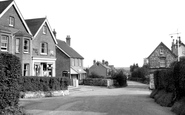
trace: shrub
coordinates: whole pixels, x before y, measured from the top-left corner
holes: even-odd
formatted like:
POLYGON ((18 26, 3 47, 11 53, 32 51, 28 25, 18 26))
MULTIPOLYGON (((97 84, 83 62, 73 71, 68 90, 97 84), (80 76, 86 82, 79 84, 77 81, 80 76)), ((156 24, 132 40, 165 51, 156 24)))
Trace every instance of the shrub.
POLYGON ((19 81, 18 83, 20 76, 21 78, 21 64, 19 58, 11 54, 5 53, 0 53, 0 114, 3 114, 3 112, 7 111, 5 110, 11 107, 14 108, 18 108, 19 94, 20 93, 19 88, 19 81))
POLYGON ((87 79, 84 79, 83 83, 85 84, 83 85, 97 86, 107 86, 107 79, 97 78, 86 78, 87 79))
POLYGON ((119 87, 122 87, 127 86, 127 77, 121 70, 120 72, 114 75, 113 78, 117 83, 119 87))
POLYGON ((22 92, 31 91, 46 91, 44 92, 51 91, 62 90, 66 90, 68 87, 69 83, 69 79, 67 78, 61 77, 63 78, 55 77, 45 77, 29 76, 24 76, 22 77, 21 78, 20 82, 21 86, 21 90, 22 92))

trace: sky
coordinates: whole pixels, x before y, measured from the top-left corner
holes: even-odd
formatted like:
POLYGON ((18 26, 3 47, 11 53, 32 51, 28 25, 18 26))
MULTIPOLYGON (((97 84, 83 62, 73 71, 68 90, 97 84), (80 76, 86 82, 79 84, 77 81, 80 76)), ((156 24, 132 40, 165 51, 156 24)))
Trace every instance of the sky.
MULTIPOLYGON (((65 40, 67 35, 70 35, 71 39, 71 47, 73 48, 84 57, 84 67, 88 67, 92 66, 94 60, 100 61, 104 60, 108 61, 110 65, 114 65, 116 67, 128 67, 133 64, 138 63, 141 67, 143 64, 143 59, 149 56, 156 47, 162 42, 169 48, 171 48, 172 39, 169 34, 180 32, 181 41, 185 43, 185 0, 15 0, 16 3, 21 13, 25 19, 38 18, 47 17, 47 18, 52 29, 55 29, 57 33, 57 39, 65 40)), ((178 37, 174 35, 174 38, 178 37)))

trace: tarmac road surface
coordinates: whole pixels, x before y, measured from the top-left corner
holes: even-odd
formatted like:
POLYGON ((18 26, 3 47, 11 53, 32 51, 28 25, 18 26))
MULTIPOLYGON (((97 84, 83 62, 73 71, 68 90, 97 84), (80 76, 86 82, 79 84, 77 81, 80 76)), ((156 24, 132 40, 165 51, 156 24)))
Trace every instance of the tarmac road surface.
POLYGON ((120 88, 114 88, 110 89, 103 87, 79 86, 81 87, 75 89, 71 88, 70 91, 70 95, 62 97, 52 97, 48 98, 32 99, 21 99, 20 104, 24 106, 27 112, 32 114, 35 115, 174 115, 170 110, 170 108, 165 107, 161 107, 161 106, 155 103, 153 99, 149 98, 149 94, 152 92, 148 90, 148 85, 143 84, 135 82, 128 81, 128 87, 120 88))

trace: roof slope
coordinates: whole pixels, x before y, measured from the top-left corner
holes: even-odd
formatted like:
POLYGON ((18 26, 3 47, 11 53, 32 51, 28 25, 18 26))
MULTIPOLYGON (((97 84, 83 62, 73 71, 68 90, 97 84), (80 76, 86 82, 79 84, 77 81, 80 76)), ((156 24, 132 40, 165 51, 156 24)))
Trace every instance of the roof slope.
POLYGON ((72 48, 64 41, 57 39, 58 44, 56 45, 59 47, 67 54, 72 58, 79 58, 84 59, 81 55, 72 48))
POLYGON ((158 47, 162 45, 163 46, 175 57, 178 57, 165 45, 162 41, 155 49, 148 57, 149 58, 154 52, 158 47))
POLYGON ((34 36, 37 32, 41 25, 42 25, 46 18, 39 18, 35 19, 29 19, 25 20, 29 28, 33 35, 34 36))
POLYGON ((0 1, 0 14, 6 9, 13 0, 8 0, 6 1, 0 1))

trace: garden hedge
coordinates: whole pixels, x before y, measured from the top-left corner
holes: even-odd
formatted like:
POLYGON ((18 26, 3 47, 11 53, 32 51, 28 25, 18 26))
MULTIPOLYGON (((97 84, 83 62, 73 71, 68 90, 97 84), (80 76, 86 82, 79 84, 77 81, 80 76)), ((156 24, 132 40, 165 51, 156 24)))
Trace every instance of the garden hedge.
POLYGON ((19 95, 20 92, 19 87, 19 80, 21 76, 21 64, 19 58, 14 55, 6 53, 0 53, 0 114, 4 114, 7 113, 8 110, 10 114, 11 113, 14 114, 16 108, 20 108, 18 107, 19 95))
POLYGON ((30 76, 23 76, 25 77, 21 77, 20 82, 21 86, 20 90, 23 92, 30 91, 52 91, 63 90, 67 90, 69 83, 69 79, 65 77, 46 77, 30 76))

